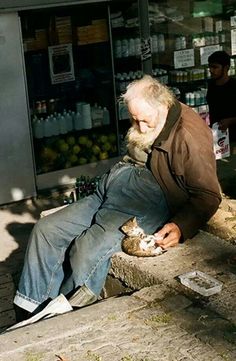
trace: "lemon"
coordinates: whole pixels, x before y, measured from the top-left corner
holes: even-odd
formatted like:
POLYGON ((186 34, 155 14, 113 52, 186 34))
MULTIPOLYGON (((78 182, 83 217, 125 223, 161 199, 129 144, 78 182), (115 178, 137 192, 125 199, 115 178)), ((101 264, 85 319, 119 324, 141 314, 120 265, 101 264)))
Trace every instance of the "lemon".
POLYGON ((73 164, 78 163, 78 157, 74 154, 73 154, 69 156, 69 162, 71 162, 73 164))
POLYGON ((108 139, 111 143, 115 143, 116 141, 116 135, 113 133, 112 133, 108 135, 108 139))
POLYGON ((78 154, 81 150, 81 147, 78 145, 74 145, 73 148, 73 152, 74 154, 78 154))
POLYGON ((81 145, 86 145, 87 141, 88 141, 88 137, 86 136, 80 136, 78 139, 78 143, 81 145))
POLYGON ((105 135, 101 135, 99 138, 99 142, 104 143, 106 143, 108 141, 108 137, 105 135))
POLYGON ((101 152, 99 155, 99 159, 102 160, 108 159, 109 156, 107 152, 101 152))
POLYGON ((98 155, 101 151, 100 147, 97 145, 93 145, 92 148, 92 152, 96 155, 98 155))
POLYGON ((76 144, 75 143, 75 137, 73 136, 68 136, 66 139, 67 144, 72 145, 76 144))
POLYGON ((63 143, 59 146, 59 150, 64 153, 68 151, 69 147, 69 145, 68 144, 64 142, 65 143, 63 143))
POLYGON ((109 151, 111 148, 112 147, 110 143, 107 142, 103 144, 101 148, 102 148, 103 151, 109 151))
POLYGON ((86 143, 86 147, 91 148, 93 144, 92 140, 89 139, 86 143))
POLYGON ((90 163, 97 162, 97 159, 95 155, 92 155, 89 159, 89 161, 90 163))

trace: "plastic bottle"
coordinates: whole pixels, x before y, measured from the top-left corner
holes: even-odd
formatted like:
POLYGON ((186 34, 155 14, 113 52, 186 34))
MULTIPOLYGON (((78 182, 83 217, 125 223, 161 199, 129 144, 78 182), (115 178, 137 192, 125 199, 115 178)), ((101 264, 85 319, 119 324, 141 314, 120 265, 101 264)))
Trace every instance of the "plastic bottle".
POLYGON ((74 115, 74 129, 77 130, 82 130, 83 128, 83 121, 81 113, 78 110, 74 115))
POLYGON ((67 131, 70 132, 73 130, 73 122, 72 117, 70 112, 67 112, 65 117, 66 119, 66 121, 67 131))
POLYGON ((119 39, 115 41, 115 58, 120 58, 122 57, 122 53, 121 40, 120 41, 119 39))
POLYGON ((121 45, 121 52, 122 58, 128 57, 129 55, 129 46, 128 41, 125 37, 123 40, 122 38, 121 45))
POLYGON ((156 34, 154 34, 154 36, 153 34, 151 38, 152 48, 152 53, 157 53, 158 51, 158 38, 156 34))
POLYGON ((141 55, 141 41, 139 37, 138 37, 136 38, 135 39, 135 55, 137 56, 141 55))
POLYGON ((94 127, 98 127, 102 125, 103 119, 103 111, 100 105, 99 107, 96 102, 94 106, 93 106, 91 110, 92 126, 94 127))
POLYGON ((165 41, 164 34, 159 34, 158 37, 158 46, 159 52, 164 52, 165 50, 165 41))
POLYGON ((44 130, 43 123, 43 119, 44 118, 40 119, 36 117, 35 119, 34 117, 33 124, 33 134, 36 139, 40 139, 44 137, 44 130))
POLYGON ((52 129, 51 124, 49 117, 47 117, 44 121, 43 125, 44 127, 44 135, 45 137, 49 137, 53 135, 52 133, 52 129))
POLYGON ((64 116, 64 115, 59 114, 58 116, 59 122, 60 135, 61 134, 66 134, 67 132, 66 120, 64 116))
POLYGON ((110 116, 109 111, 105 106, 103 109, 103 125, 109 125, 110 123, 110 116))
POLYGON ((135 42, 133 38, 130 38, 129 41, 129 56, 135 56, 136 51, 135 50, 135 42))
POLYGON ((60 133, 59 124, 57 118, 55 116, 51 115, 49 119, 50 119, 52 132, 52 135, 59 135, 60 133))

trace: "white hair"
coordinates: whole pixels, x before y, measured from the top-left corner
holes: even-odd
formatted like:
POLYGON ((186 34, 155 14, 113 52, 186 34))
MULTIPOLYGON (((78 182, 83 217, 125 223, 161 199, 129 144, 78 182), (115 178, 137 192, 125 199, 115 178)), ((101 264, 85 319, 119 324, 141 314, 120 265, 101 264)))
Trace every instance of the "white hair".
POLYGON ((128 85, 125 93, 121 95, 121 99, 128 105, 131 100, 139 98, 143 100, 149 104, 149 105, 155 109, 160 105, 164 105, 170 108, 173 104, 175 100, 175 97, 171 90, 166 86, 162 84, 157 80, 149 75, 145 75, 140 80, 135 80, 128 85))

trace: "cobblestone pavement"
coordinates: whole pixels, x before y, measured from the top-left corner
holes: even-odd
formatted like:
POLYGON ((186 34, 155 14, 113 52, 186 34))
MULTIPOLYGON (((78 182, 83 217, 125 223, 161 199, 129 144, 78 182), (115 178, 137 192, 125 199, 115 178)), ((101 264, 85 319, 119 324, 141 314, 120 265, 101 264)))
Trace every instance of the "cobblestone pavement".
POLYGON ((0 360, 16 361, 51 361, 55 360, 72 361, 203 361, 232 361, 236 360, 235 335, 235 326, 225 319, 201 305, 193 302, 187 297, 176 293, 161 286, 151 286, 135 293, 130 296, 124 296, 116 298, 111 298, 80 310, 37 323, 33 325, 0 335, 0 360))

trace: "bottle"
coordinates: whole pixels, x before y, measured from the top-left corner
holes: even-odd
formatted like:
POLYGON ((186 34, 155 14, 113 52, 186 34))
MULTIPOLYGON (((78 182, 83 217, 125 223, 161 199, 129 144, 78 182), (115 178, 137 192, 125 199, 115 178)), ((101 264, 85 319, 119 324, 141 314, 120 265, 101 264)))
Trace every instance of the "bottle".
POLYGON ((121 52, 122 58, 125 58, 129 56, 129 48, 128 41, 125 37, 123 40, 122 38, 121 45, 121 52))
POLYGON ((41 112, 42 114, 46 114, 47 112, 47 107, 46 102, 47 101, 43 100, 41 102, 41 112))
POLYGON ((189 104, 190 106, 194 106, 195 104, 195 96, 193 92, 190 92, 189 95, 189 104))
POLYGON ((36 139, 41 139, 45 136, 44 135, 43 118, 40 119, 36 117, 35 119, 34 117, 33 124, 33 134, 36 139))
POLYGON ((92 122, 92 126, 94 127, 98 127, 102 125, 103 117, 103 111, 100 105, 99 107, 96 102, 95 104, 92 108, 91 112, 92 122))
POLYGON ((60 134, 65 134, 67 133, 67 129, 66 122, 64 115, 60 114, 58 116, 59 120, 59 124, 60 134))
POLYGON ((135 56, 135 51, 136 53, 135 48, 135 42, 133 38, 130 38, 129 41, 129 56, 135 56))
POLYGON ((42 112, 41 101, 36 101, 35 108, 36 115, 37 114, 41 114, 42 112))
POLYGON ((73 130, 73 122, 72 117, 70 113, 71 112, 67 112, 65 117, 66 119, 66 121, 67 131, 70 132, 73 130))
POLYGON ((119 39, 115 41, 115 58, 117 58, 117 59, 122 57, 122 52, 121 43, 121 39, 120 41, 119 39))
POLYGON ((51 123, 51 127, 52 135, 56 135, 55 136, 60 134, 60 131, 58 121, 56 117, 52 115, 49 118, 51 123))
POLYGON ((139 37, 135 38, 135 54, 136 56, 140 56, 141 54, 141 41, 139 37))
POLYGON ((53 136, 52 135, 51 123, 48 117, 44 120, 43 124, 44 130, 44 136, 47 137, 53 136))
POLYGON ((78 110, 74 115, 74 129, 77 130, 82 130, 83 128, 83 121, 81 113, 78 110))
POLYGON ((165 52, 165 41, 164 34, 159 34, 158 37, 158 46, 159 52, 165 52))
POLYGON ((103 109, 103 125, 109 125, 110 123, 110 116, 109 111, 105 106, 103 109))
POLYGON ((154 54, 158 52, 158 38, 156 34, 154 34, 154 36, 153 34, 151 38, 152 48, 152 53, 154 53, 154 54))
POLYGON ((87 103, 82 105, 82 111, 83 127, 85 129, 91 129, 92 127, 91 109, 91 108, 89 103, 87 103))

